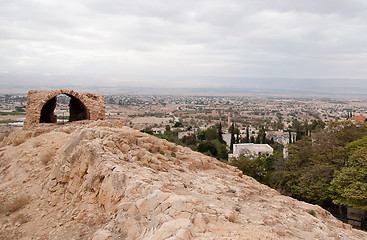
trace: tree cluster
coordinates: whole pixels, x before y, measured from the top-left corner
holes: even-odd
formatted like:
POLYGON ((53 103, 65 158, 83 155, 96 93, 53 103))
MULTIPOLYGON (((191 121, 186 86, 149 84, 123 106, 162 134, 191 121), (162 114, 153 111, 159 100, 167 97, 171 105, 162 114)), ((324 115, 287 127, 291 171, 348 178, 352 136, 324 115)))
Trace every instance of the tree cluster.
POLYGON ((197 147, 198 151, 221 160, 226 160, 228 156, 228 152, 227 150, 225 141, 223 140, 222 133, 222 126, 220 122, 219 124, 199 133, 198 134, 198 138, 200 142, 197 147))
MULTIPOLYGON (((172 130, 168 124, 165 130, 166 130, 164 134, 157 134, 156 136, 174 143, 191 148, 193 150, 201 152, 205 154, 216 158, 219 160, 226 161, 228 157, 228 153, 225 141, 223 140, 222 133, 222 126, 219 122, 219 124, 211 127, 206 130, 195 133, 188 134, 180 139, 178 137, 178 132, 181 130, 172 130)), ((148 128, 141 131, 147 133, 154 135, 152 130, 148 128)), ((184 127, 184 125, 180 122, 176 122, 173 127, 184 127)))
MULTIPOLYGON (((355 123, 349 121, 343 122, 332 122, 323 130, 313 134, 312 137, 305 135, 299 140, 289 146, 289 153, 288 157, 284 159, 280 153, 281 148, 277 149, 272 156, 266 158, 262 156, 255 158, 242 157, 232 163, 245 173, 255 178, 261 182, 301 200, 326 207, 336 206, 348 206, 367 210, 367 123, 363 122, 355 123)), ((320 122, 316 122, 318 127, 320 122)))

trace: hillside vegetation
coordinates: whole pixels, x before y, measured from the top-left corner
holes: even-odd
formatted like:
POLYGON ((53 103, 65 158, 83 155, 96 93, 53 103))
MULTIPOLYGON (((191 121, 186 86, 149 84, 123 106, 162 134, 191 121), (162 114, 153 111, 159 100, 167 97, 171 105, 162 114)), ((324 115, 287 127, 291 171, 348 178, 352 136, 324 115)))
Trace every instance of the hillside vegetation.
POLYGON ((326 207, 345 206, 367 210, 367 124, 366 122, 359 122, 346 121, 342 122, 332 122, 324 129, 312 134, 312 136, 304 136, 294 143, 289 145, 289 154, 287 158, 283 159, 278 151, 272 156, 267 158, 262 156, 252 160, 246 157, 233 161, 232 164, 236 166, 246 174, 254 177, 261 182, 289 194, 298 199, 326 207))

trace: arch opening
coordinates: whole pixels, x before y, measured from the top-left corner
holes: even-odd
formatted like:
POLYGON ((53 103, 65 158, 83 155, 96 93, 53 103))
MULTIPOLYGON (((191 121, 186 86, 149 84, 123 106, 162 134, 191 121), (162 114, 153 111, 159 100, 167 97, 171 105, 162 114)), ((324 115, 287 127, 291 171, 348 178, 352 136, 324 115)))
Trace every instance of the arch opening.
POLYGON ((68 122, 83 120, 89 120, 89 112, 85 105, 77 98, 71 95, 67 94, 63 94, 54 97, 47 101, 44 105, 41 110, 40 119, 39 123, 52 123, 65 122, 70 121, 68 122))

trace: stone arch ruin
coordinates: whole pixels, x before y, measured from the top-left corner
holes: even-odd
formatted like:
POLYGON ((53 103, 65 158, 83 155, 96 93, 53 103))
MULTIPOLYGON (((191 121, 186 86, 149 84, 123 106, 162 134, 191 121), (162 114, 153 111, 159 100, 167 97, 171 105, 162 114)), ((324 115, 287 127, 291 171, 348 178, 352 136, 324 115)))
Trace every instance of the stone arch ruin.
POLYGON ((26 120, 24 123, 24 128, 28 128, 33 125, 39 123, 57 123, 57 117, 54 113, 55 107, 56 109, 57 97, 59 95, 64 94, 70 97, 69 110, 70 116, 68 121, 91 120, 105 120, 105 113, 104 96, 102 95, 87 93, 81 93, 75 92, 71 90, 61 89, 62 90, 42 91, 29 91, 27 97, 26 120))

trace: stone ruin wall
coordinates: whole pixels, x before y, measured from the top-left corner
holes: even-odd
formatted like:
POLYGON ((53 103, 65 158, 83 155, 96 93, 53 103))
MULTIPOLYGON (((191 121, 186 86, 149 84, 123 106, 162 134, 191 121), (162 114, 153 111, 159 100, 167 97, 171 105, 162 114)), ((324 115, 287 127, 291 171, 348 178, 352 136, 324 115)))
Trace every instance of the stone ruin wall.
MULTIPOLYGON (((24 123, 24 128, 27 129, 36 124, 40 123, 41 116, 41 112, 46 103, 49 104, 53 104, 52 101, 54 99, 59 95, 64 94, 70 97, 70 104, 74 102, 81 102, 86 109, 86 113, 83 119, 92 120, 105 120, 105 111, 104 96, 96 94, 79 92, 75 92, 72 90, 60 89, 62 90, 38 91, 32 90, 28 92, 27 100, 26 115, 26 119, 24 123)), ((70 115, 72 115, 72 111, 74 111, 73 115, 77 114, 78 109, 74 109, 70 106, 70 115)), ((70 121, 75 121, 80 119, 70 119, 70 121)))

